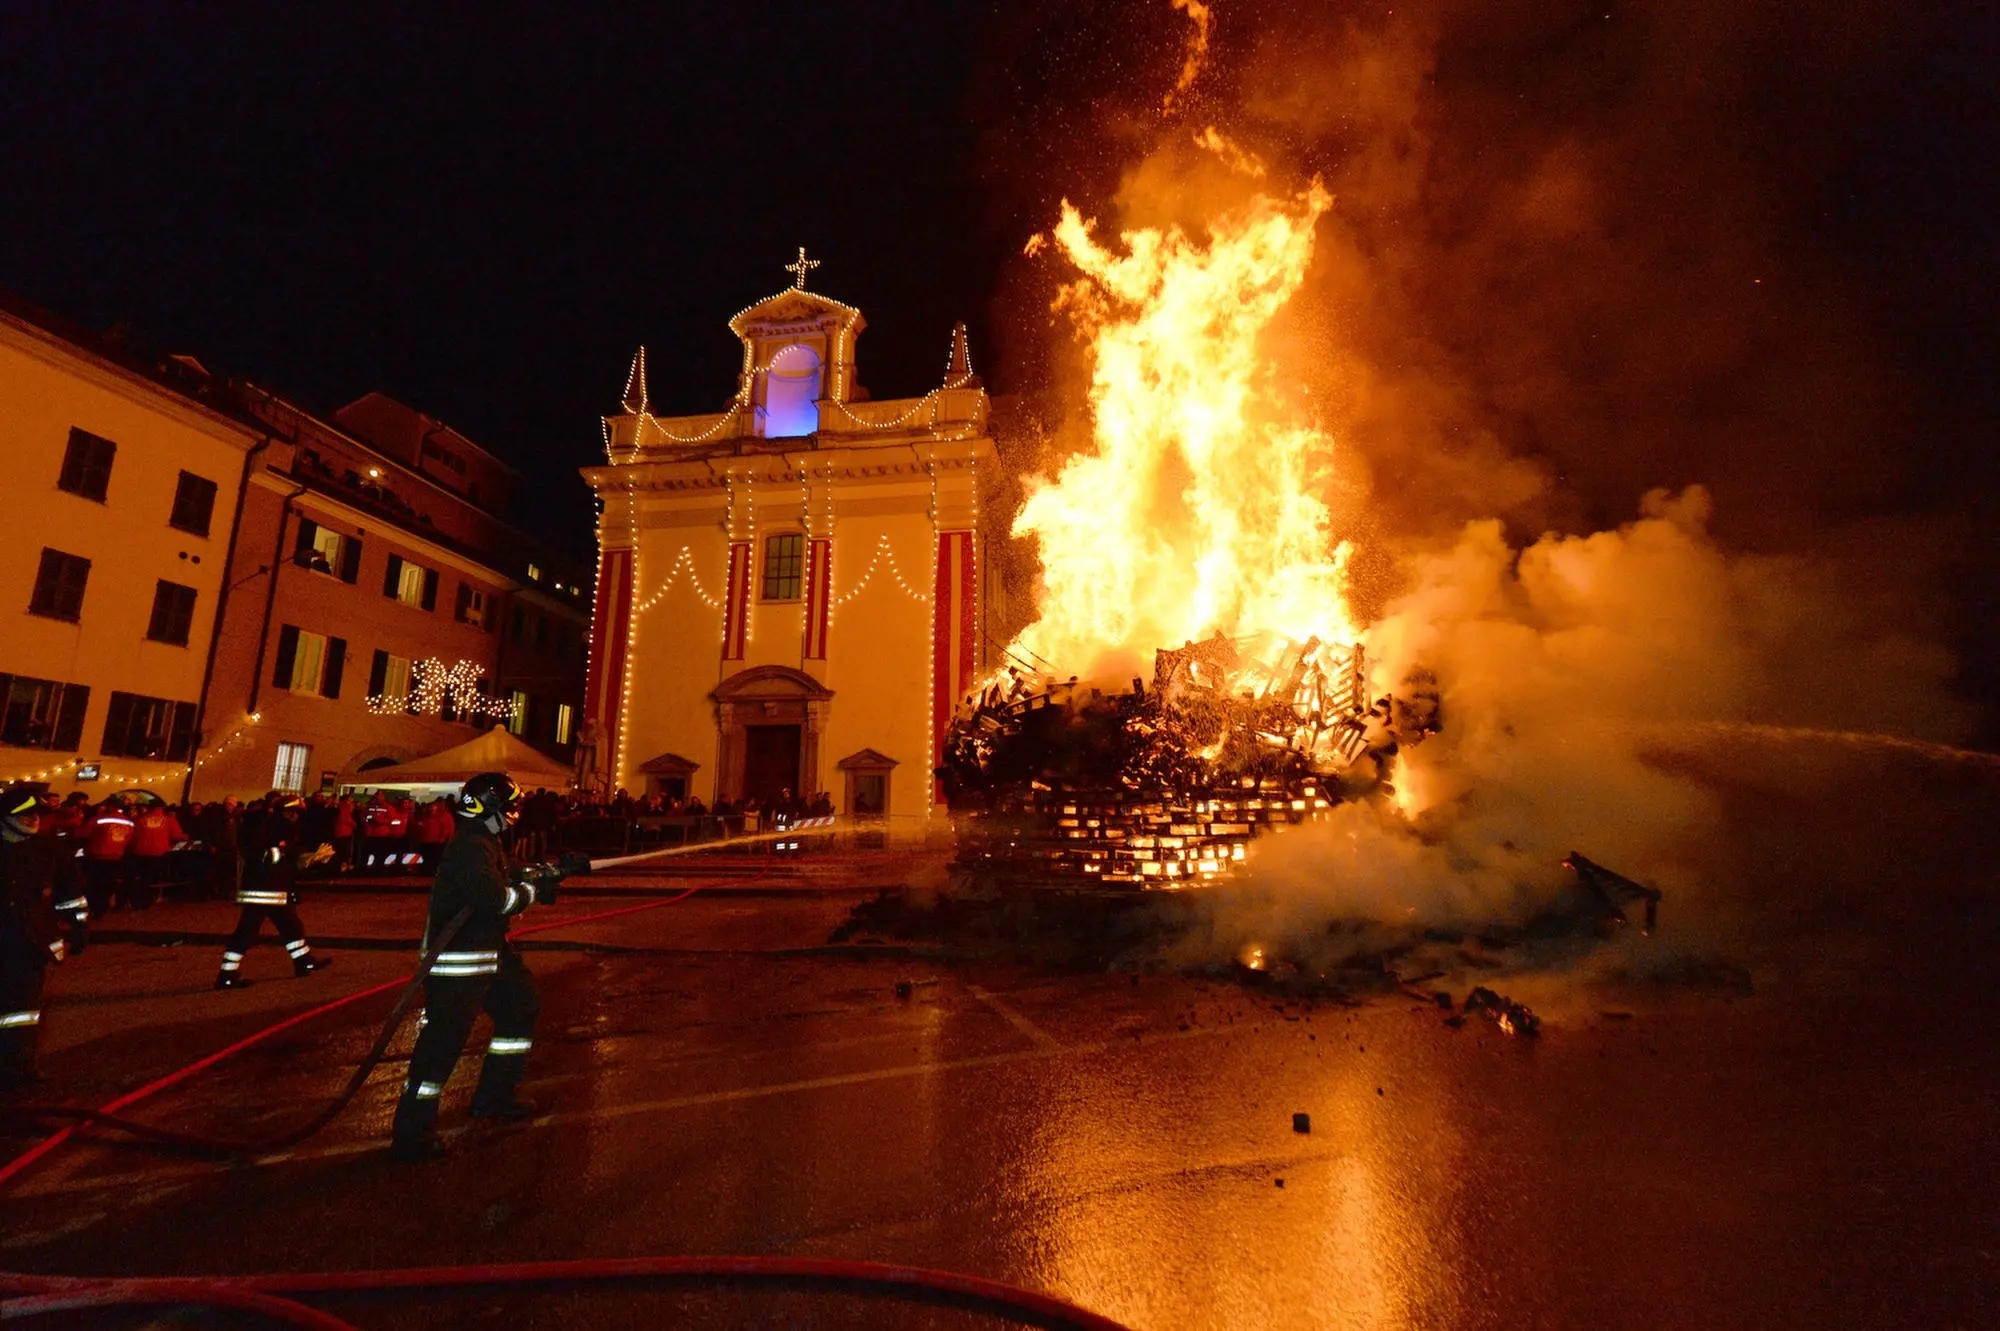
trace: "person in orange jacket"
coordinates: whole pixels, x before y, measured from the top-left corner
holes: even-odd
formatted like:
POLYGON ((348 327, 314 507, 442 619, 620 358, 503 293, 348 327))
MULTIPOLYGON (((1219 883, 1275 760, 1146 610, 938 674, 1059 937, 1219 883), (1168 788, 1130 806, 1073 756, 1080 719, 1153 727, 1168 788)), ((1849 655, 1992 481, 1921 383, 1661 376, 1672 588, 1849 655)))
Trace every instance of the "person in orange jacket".
POLYGON ((125 868, 124 859, 135 830, 134 822, 122 798, 115 796, 104 801, 81 828, 90 914, 103 915, 115 897, 120 895, 125 868))
POLYGON ((126 852, 126 868, 122 890, 125 901, 135 910, 149 909, 156 901, 165 876, 166 857, 176 844, 185 841, 186 835, 172 810, 162 802, 151 802, 133 813, 134 832, 126 852))

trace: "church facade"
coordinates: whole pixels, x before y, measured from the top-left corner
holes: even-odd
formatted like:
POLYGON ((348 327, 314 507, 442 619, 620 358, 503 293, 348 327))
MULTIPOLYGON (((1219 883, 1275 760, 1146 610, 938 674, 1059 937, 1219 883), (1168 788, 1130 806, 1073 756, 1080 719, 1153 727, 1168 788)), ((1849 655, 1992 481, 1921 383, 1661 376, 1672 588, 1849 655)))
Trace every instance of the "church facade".
POLYGON ((720 413, 658 417, 649 403, 643 348, 635 358, 619 413, 603 419, 607 464, 583 472, 601 501, 599 564, 586 700, 583 769, 598 790, 736 800, 828 792, 841 814, 921 820, 938 801, 932 772, 953 705, 985 669, 987 585, 997 586, 981 524, 981 489, 996 479, 988 397, 972 369, 962 326, 954 332, 943 382, 920 398, 870 401, 855 382, 855 343, 865 324, 859 310, 806 289, 803 251, 793 287, 741 311, 729 322, 744 357, 735 395, 720 413))

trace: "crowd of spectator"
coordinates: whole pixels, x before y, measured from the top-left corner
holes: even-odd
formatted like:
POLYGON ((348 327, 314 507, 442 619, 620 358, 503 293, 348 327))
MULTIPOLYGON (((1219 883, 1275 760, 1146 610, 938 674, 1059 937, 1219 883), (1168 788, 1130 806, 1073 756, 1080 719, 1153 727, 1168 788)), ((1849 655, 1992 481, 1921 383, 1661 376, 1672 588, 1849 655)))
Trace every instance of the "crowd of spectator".
MULTIPOLYGON (((233 899, 241 873, 240 838, 244 819, 261 813, 264 800, 239 801, 236 797, 174 805, 140 793, 126 791, 93 803, 86 793, 73 791, 51 817, 56 833, 77 844, 93 918, 117 909, 146 910, 167 893, 179 899, 233 899)), ((704 839, 833 814, 832 800, 824 791, 805 799, 786 791, 774 800, 717 801, 714 805, 657 793, 635 797, 621 789, 608 801, 587 801, 539 788, 525 798, 511 849, 518 859, 540 859, 572 846, 562 833, 619 824, 618 838, 644 823, 679 822, 688 839, 704 839)), ((301 877, 375 876, 430 873, 454 830, 449 798, 418 802, 395 792, 307 796, 300 821, 300 843, 331 845, 333 856, 301 877)))

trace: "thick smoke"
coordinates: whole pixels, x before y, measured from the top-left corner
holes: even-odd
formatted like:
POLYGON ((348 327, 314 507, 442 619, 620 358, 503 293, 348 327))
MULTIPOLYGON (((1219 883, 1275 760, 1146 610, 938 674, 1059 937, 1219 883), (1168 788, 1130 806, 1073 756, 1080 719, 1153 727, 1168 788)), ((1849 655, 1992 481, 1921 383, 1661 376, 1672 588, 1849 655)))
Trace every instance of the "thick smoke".
MULTIPOLYGON (((1958 743, 1978 735, 1983 719, 1959 686, 1960 657, 1991 658, 1979 607, 1993 587, 1993 474, 1977 365, 1976 244, 1961 234, 1914 241, 1876 190, 1941 186, 1883 148, 1972 84, 1936 61, 1940 24, 1891 6, 1577 5, 1213 6, 1208 65, 1164 117, 1157 106, 1183 54, 1176 12, 1137 1, 1050 9, 1003 32, 1016 101, 987 92, 991 173, 1024 233, 1046 224, 1064 194, 1114 227, 1178 224, 1194 232, 1221 208, 1318 177, 1335 196, 1307 281, 1270 338, 1271 366, 1342 448, 1344 489, 1329 498, 1355 545, 1356 598, 1382 690, 1419 665, 1438 675, 1446 729, 1403 755, 1396 800, 1346 805, 1331 824, 1266 845, 1262 875, 1361 915, 1463 920, 1518 915, 1558 886, 1560 856, 1574 847, 1696 902, 1718 903, 1772 869, 1810 861, 1801 846, 1744 828, 1737 807, 1751 772, 1869 793, 1883 772, 1811 744, 1773 759, 1753 726, 1882 732, 1958 743), (1093 145, 1053 160, 1050 142, 1093 145)), ((1046 314, 1058 271, 1024 258, 1003 300, 1013 372, 1048 385, 1037 436, 1055 451, 1076 444, 1077 365, 1046 314)))

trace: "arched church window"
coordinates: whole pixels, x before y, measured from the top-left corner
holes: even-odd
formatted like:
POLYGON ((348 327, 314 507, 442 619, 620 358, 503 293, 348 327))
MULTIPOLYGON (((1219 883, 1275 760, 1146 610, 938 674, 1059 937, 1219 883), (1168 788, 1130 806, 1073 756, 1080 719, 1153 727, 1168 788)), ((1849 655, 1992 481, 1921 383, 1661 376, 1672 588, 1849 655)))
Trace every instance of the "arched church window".
POLYGON ((818 425, 817 401, 821 395, 822 361, 811 348, 802 344, 793 344, 783 348, 772 359, 766 371, 764 436, 774 438, 797 437, 814 433, 818 425))

